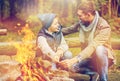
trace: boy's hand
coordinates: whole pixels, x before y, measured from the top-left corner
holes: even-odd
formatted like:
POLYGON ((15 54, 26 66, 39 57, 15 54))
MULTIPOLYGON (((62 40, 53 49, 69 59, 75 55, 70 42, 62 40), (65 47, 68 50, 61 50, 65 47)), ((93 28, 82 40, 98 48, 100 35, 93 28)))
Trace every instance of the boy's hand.
POLYGON ((63 50, 59 49, 60 50, 57 50, 56 54, 59 58, 63 56, 63 50))
POLYGON ((60 58, 60 57, 56 55, 52 58, 55 63, 58 63, 60 58))

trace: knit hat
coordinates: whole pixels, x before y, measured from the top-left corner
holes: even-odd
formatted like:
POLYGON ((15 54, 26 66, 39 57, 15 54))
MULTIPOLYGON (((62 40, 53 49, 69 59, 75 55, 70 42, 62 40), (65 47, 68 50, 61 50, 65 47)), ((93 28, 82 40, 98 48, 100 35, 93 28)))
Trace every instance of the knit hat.
POLYGON ((56 16, 56 14, 50 13, 46 13, 44 14, 39 14, 38 17, 41 21, 44 28, 47 29, 50 27, 53 21, 56 16))

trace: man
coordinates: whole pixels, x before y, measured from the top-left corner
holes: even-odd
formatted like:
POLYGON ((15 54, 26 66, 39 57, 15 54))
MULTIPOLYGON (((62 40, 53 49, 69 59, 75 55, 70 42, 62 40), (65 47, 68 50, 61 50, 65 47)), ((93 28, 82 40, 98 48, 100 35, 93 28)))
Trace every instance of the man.
POLYGON ((72 54, 69 50, 68 52, 68 45, 67 45, 65 40, 64 39, 63 35, 61 31, 61 25, 59 24, 58 17, 57 18, 56 14, 50 13, 45 13, 47 14, 43 14, 39 15, 39 19, 41 20, 43 28, 42 26, 42 28, 39 32, 38 34, 37 41, 37 45, 38 49, 36 55, 36 57, 43 57, 41 58, 49 60, 47 58, 49 57, 53 62, 53 64, 52 69, 56 69, 56 67, 55 63, 60 61, 60 60, 72 58, 72 54))
POLYGON ((90 75, 90 81, 97 81, 98 77, 97 75, 94 79, 94 75, 96 75, 96 71, 99 75, 100 81, 107 81, 108 79, 108 66, 110 66, 113 62, 113 58, 114 60, 112 53, 112 49, 110 43, 111 29, 108 23, 101 17, 100 17, 98 13, 95 9, 94 3, 91 1, 87 1, 82 3, 81 3, 78 8, 77 13, 79 20, 79 22, 78 22, 72 26, 71 27, 63 28, 63 34, 67 34, 77 32, 79 31, 80 35, 79 34, 80 38, 81 46, 82 50, 78 55, 71 59, 65 60, 61 62, 60 63, 61 66, 68 69, 72 67, 72 69, 73 71, 82 73, 90 75))

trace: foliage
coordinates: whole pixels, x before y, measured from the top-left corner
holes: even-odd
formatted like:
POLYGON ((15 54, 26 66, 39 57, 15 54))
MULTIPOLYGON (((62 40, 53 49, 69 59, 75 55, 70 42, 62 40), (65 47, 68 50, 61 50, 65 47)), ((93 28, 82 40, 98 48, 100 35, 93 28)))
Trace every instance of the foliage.
MULTIPOLYGON (((38 32, 41 27, 41 25, 39 19, 37 18, 37 14, 42 13, 51 13, 51 12, 55 13, 60 17, 60 21, 63 26, 64 27, 69 26, 77 21, 78 21, 78 19, 76 15, 76 11, 77 7, 82 0, 56 0, 58 1, 54 0, 0 0, 0 6, 1 4, 0 10, 1 8, 0 12, 1 11, 0 15, 0 19, 3 19, 1 18, 8 20, 9 17, 11 17, 10 13, 19 19, 23 20, 26 22, 24 23, 29 23, 32 30, 35 34, 36 36, 38 32), (10 2, 13 1, 13 3, 10 2), (15 6, 12 6, 13 5, 15 6)), ((114 19, 109 17, 109 13, 106 13, 106 14, 102 16, 110 23, 113 33, 112 35, 116 35, 116 32, 118 32, 117 35, 119 32, 118 28, 119 24, 119 21, 116 22, 114 19)), ((92 0, 96 2, 95 3, 97 8, 100 12, 100 13, 104 13, 101 10, 103 6, 104 9, 104 5, 105 5, 111 0, 92 0)), ((14 31, 9 31, 7 36, 1 36, 0 39, 2 41, 6 41, 6 38, 11 38, 11 39, 16 38, 17 38, 18 41, 19 39, 19 37, 16 37, 13 35, 13 38, 11 34, 13 32, 14 35, 14 31)), ((2 25, 0 21, 0 27, 5 27, 3 23, 2 25)), ((12 28, 14 28, 12 24, 11 29, 15 30, 17 30, 12 28)), ((10 21, 11 23, 15 21, 16 19, 13 21, 12 22, 10 18, 10 21)), ((119 0, 116 1, 119 2, 120 2, 119 0)), ((107 6, 108 8, 110 7, 108 6, 107 6)), ((68 35, 67 37, 69 37, 68 35)), ((73 35, 74 37, 74 34, 73 35)))
POLYGON ((120 70, 120 58, 119 60, 120 54, 120 50, 114 50, 114 53, 116 61, 116 65, 120 70))
POLYGON ((8 35, 0 36, 0 42, 9 42, 16 41, 20 41, 21 37, 20 35, 19 37, 17 33, 9 32, 6 34, 8 35))

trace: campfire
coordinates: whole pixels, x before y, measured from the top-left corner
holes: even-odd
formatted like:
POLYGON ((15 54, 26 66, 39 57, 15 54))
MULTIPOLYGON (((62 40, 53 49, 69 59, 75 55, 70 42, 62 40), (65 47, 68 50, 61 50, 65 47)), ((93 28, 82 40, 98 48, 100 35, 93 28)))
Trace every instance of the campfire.
POLYGON ((29 25, 30 24, 26 24, 22 29, 23 30, 19 31, 19 35, 24 35, 23 39, 22 37, 22 42, 20 44, 16 43, 15 46, 17 50, 17 53, 15 57, 15 60, 19 62, 20 64, 21 76, 20 76, 15 80, 18 81, 74 81, 73 79, 69 78, 69 73, 66 71, 59 69, 55 70, 51 70, 51 66, 52 66, 50 61, 46 60, 43 60, 43 59, 39 57, 35 57, 35 45, 34 45, 29 41, 32 41, 35 37, 34 33, 30 30, 29 25))
POLYGON ((73 79, 67 78, 69 77, 69 73, 66 71, 58 69, 56 70, 50 70, 51 66, 51 63, 49 61, 41 59, 42 58, 35 58, 33 61, 33 59, 26 62, 26 64, 21 65, 21 74, 22 72, 21 76, 16 80, 27 81, 75 81, 73 79))

